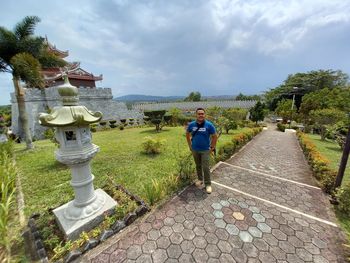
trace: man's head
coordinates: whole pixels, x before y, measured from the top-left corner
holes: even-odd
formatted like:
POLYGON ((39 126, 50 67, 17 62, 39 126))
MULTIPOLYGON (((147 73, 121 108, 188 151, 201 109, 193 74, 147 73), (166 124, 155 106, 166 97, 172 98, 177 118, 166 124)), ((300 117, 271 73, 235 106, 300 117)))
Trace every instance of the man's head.
POLYGON ((197 108, 196 111, 196 116, 197 122, 201 123, 202 122, 205 120, 205 112, 204 108, 197 108))

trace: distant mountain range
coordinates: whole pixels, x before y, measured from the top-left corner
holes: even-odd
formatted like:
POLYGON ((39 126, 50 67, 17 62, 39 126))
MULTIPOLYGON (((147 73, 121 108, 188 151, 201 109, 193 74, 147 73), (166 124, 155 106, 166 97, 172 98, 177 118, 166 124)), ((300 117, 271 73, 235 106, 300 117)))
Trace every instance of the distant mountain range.
MULTIPOLYGON (((148 95, 130 94, 132 95, 127 95, 114 98, 113 100, 118 101, 131 102, 157 102, 176 101, 180 101, 184 100, 185 96, 154 96, 148 95)), ((202 99, 207 100, 224 100, 233 99, 236 97, 232 95, 220 95, 218 96, 202 96, 202 99)))

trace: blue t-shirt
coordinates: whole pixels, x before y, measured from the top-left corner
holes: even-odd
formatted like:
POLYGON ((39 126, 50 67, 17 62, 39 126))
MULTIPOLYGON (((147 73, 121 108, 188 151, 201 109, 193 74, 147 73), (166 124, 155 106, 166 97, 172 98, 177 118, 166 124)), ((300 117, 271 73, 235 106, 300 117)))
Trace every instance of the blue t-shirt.
MULTIPOLYGON (((210 146, 210 135, 214 134, 216 133, 214 125, 209 121, 205 120, 204 126, 201 126, 192 139, 192 149, 196 151, 204 151, 209 150, 210 146)), ((191 133, 193 135, 200 125, 195 121, 194 121, 189 124, 187 128, 187 132, 191 133)))

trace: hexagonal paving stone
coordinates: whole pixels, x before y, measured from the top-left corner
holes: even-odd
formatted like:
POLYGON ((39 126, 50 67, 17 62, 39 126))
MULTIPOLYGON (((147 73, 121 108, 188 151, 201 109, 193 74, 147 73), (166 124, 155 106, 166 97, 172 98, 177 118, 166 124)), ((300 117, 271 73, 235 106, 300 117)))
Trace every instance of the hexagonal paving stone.
POLYGON ((276 260, 270 253, 266 252, 260 252, 259 255, 259 259, 263 262, 267 262, 271 263, 276 262, 276 260))
POLYGON ((219 257, 221 254, 221 252, 219 248, 214 244, 208 244, 206 248, 205 249, 205 250, 210 258, 219 258, 219 257))
POLYGON ((244 242, 251 242, 253 241, 253 237, 251 235, 248 231, 240 231, 239 235, 240 239, 244 242))
POLYGON ((207 242, 205 238, 203 237, 198 236, 193 239, 193 244, 198 248, 205 248, 207 246, 207 242))
POLYGON ((287 240, 287 235, 278 229, 273 229, 272 231, 272 235, 273 235, 279 240, 285 240, 283 241, 287 240))
POLYGON ((189 229, 184 229, 181 233, 182 237, 186 240, 192 240, 195 236, 195 232, 189 229))
POLYGON ((195 247, 192 241, 191 241, 186 240, 182 242, 180 246, 183 252, 186 253, 191 254, 195 249, 195 247))
POLYGON ((209 257, 208 256, 208 255, 204 249, 202 249, 196 248, 194 252, 192 253, 193 259, 194 257, 195 262, 202 263, 207 261, 209 257))
POLYGON ((247 204, 244 202, 238 202, 238 205, 242 208, 248 208, 249 207, 248 204, 247 204))
POLYGON ((229 236, 228 232, 223 229, 217 229, 215 232, 215 233, 219 240, 227 240, 229 236))
POLYGON ((253 213, 252 218, 253 218, 258 222, 265 222, 265 217, 262 215, 257 213, 253 213))
POLYGON ((184 228, 183 224, 177 223, 175 223, 172 227, 173 231, 178 233, 183 231, 184 229, 184 228))
POLYGON ((249 257, 257 257, 259 253, 258 249, 251 243, 245 243, 243 246, 243 250, 247 255, 249 257))
POLYGON ((173 233, 173 229, 169 226, 164 226, 160 229, 160 233, 164 236, 168 236, 167 237, 171 235, 173 233))
POLYGON ((128 259, 132 259, 136 260, 142 253, 142 251, 141 246, 137 245, 134 245, 130 246, 127 250, 127 257, 128 259))
POLYGON ((173 233, 170 237, 170 241, 174 244, 180 244, 183 240, 183 238, 181 234, 179 233, 173 233))
MULTIPOLYGON (((136 261, 136 263, 152 263, 152 259, 151 255, 144 254, 140 256, 136 261)), ((116 262, 112 260, 111 260, 110 262, 116 262)))
POLYGON ((234 198, 231 197, 227 200, 232 204, 238 204, 238 200, 234 198))
POLYGON ((148 237, 148 239, 153 240, 157 240, 160 236, 161 235, 159 230, 153 229, 149 231, 147 235, 148 237))
POLYGON ((158 238, 156 242, 159 249, 160 248, 166 249, 170 244, 170 240, 169 238, 165 236, 161 236, 159 239, 158 238))
POLYGON ((224 220, 220 219, 215 219, 214 223, 216 227, 221 228, 225 228, 226 226, 226 222, 224 220))
POLYGON ((244 220, 245 216, 240 212, 233 212, 232 216, 237 220, 244 220))
POLYGON ((167 253, 170 258, 175 258, 175 259, 179 258, 182 253, 181 247, 179 245, 175 244, 171 244, 167 249, 167 253))
POLYGON ((150 254, 154 252, 157 247, 157 245, 155 241, 147 240, 149 241, 147 241, 142 245, 142 249, 143 253, 148 253, 150 254))
POLYGON ((193 256, 190 254, 183 253, 178 260, 180 261, 178 262, 185 263, 190 263, 195 262, 193 256))
POLYGON ((222 209, 222 205, 219 203, 213 203, 211 206, 216 210, 221 210, 222 209))
POLYGON ((258 207, 252 206, 248 208, 251 212, 256 213, 260 213, 260 209, 258 207))
POLYGON ((220 203, 223 207, 229 207, 230 204, 229 201, 225 200, 221 200, 220 203))
POLYGON ((223 240, 219 240, 218 245, 217 243, 218 248, 222 251, 220 252, 226 253, 230 253, 232 250, 232 248, 229 242, 223 240))
POLYGON ((154 262, 164 262, 168 257, 166 250, 162 249, 156 249, 152 254, 152 258, 154 262))
POLYGON ((253 237, 256 237, 261 238, 262 236, 262 232, 259 228, 255 227, 250 227, 249 226, 248 231, 253 237))
POLYGON ((235 225, 231 224, 227 224, 225 229, 226 229, 227 232, 232 235, 237 235, 239 234, 239 230, 235 225))
POLYGON ((262 239, 255 239, 254 238, 253 243, 259 250, 260 251, 268 251, 269 249, 269 244, 265 241, 262 239))
POLYGON ((259 228, 262 232, 267 233, 271 233, 272 230, 270 226, 265 223, 260 222, 257 224, 257 228, 259 228))
POLYGON ((231 254, 237 263, 238 262, 247 262, 247 256, 243 251, 243 250, 236 248, 234 248, 231 252, 231 254))
POLYGON ((223 218, 224 216, 223 212, 219 210, 215 210, 213 213, 214 217, 217 218, 223 218))
POLYGON ((218 240, 217 236, 213 233, 206 233, 204 237, 207 241, 209 244, 215 244, 219 241, 218 240))

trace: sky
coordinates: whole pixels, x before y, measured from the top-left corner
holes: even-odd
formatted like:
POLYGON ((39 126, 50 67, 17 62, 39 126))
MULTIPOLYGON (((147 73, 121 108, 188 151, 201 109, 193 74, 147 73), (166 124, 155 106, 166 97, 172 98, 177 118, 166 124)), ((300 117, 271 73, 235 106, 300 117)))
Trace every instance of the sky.
MULTIPOLYGON (((41 18, 34 34, 48 37, 49 41, 61 50, 69 50, 68 61, 80 61, 82 68, 97 75, 103 74, 103 80, 97 83, 98 87, 111 87, 114 97, 130 94, 159 95, 166 96, 173 95, 186 96, 192 91, 198 91, 204 96, 219 95, 260 94, 281 84, 289 74, 321 69, 332 69, 350 73, 350 0, 194 0, 190 1, 182 0, 171 1, 151 0, 128 1, 124 0, 59 0, 18 0, 14 1, 0 0, 0 25, 10 29, 27 15, 35 15, 41 18)), ((11 75, 0 72, 0 105, 10 104, 10 94, 13 90, 11 75)))

